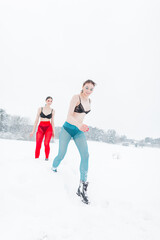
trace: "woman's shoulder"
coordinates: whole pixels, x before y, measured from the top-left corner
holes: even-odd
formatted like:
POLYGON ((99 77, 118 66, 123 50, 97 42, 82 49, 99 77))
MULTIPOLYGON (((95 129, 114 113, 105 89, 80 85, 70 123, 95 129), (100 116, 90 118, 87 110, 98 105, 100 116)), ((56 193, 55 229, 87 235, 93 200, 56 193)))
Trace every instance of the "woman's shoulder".
POLYGON ((39 116, 42 110, 42 107, 39 107, 37 112, 37 116, 39 116))
POLYGON ((72 100, 77 101, 79 100, 80 96, 79 94, 76 94, 72 96, 72 100))
POLYGON ((38 112, 41 112, 43 109, 43 107, 39 107, 38 110, 38 112))

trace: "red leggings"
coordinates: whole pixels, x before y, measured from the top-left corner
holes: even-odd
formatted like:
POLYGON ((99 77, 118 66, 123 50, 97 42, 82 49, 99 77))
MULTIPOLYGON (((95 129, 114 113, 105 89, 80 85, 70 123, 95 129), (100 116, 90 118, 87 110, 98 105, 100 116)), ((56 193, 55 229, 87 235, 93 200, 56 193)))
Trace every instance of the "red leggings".
POLYGON ((36 135, 36 143, 35 158, 39 158, 40 152, 42 141, 45 135, 44 145, 45 147, 45 155, 48 160, 50 150, 50 146, 49 146, 52 135, 52 131, 53 132, 51 123, 49 121, 45 122, 47 121, 41 121, 38 127, 38 129, 36 135))

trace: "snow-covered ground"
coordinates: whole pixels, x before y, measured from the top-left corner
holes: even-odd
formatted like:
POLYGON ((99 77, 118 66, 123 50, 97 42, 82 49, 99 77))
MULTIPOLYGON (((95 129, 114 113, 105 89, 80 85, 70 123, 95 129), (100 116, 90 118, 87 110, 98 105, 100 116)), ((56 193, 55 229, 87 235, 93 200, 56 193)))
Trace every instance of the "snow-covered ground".
POLYGON ((90 154, 89 171, 88 179, 89 183, 88 193, 91 203, 90 205, 85 205, 76 194, 76 192, 79 182, 79 167, 80 159, 78 151, 73 141, 71 141, 65 158, 59 167, 58 173, 51 172, 51 167, 53 159, 56 155, 58 150, 58 141, 51 143, 50 161, 44 161, 44 149, 42 146, 40 159, 34 159, 35 142, 31 142, 8 140, 4 140, 0 139, 0 230, 0 240, 80 240, 84 239, 89 240, 160 240, 160 149, 125 147, 103 143, 88 141, 90 154))

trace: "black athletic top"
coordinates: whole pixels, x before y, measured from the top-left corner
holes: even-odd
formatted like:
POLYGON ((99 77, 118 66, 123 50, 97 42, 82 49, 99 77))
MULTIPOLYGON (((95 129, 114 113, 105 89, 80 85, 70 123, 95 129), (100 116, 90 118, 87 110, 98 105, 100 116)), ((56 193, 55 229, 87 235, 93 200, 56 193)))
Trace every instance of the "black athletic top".
MULTIPOLYGON (((79 96, 80 102, 80 104, 79 105, 75 107, 74 112, 81 113, 86 113, 86 114, 90 112, 92 110, 85 111, 83 105, 82 105, 80 97, 79 96)), ((89 101, 90 103, 90 98, 89 101)))
POLYGON ((40 117, 45 118, 51 119, 52 117, 53 108, 50 114, 46 115, 42 112, 43 108, 41 108, 41 110, 40 117))

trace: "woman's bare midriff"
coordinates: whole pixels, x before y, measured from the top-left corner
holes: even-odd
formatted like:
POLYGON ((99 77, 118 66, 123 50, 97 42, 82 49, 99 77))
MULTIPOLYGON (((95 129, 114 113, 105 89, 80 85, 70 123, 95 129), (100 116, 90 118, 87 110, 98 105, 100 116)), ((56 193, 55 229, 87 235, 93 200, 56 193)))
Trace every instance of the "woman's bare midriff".
POLYGON ((71 124, 74 125, 76 124, 73 122, 73 117, 75 121, 76 120, 79 124, 83 124, 83 121, 86 114, 84 113, 78 113, 74 112, 71 118, 70 115, 67 117, 66 121, 71 124))
POLYGON ((48 122, 46 121, 51 122, 48 118, 40 118, 40 121, 43 121, 48 122))

